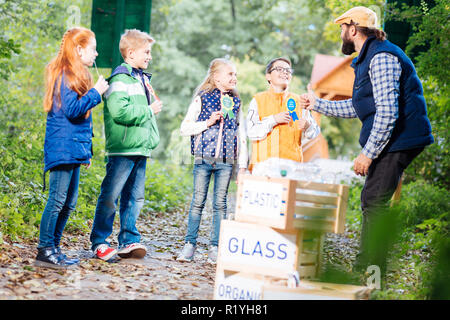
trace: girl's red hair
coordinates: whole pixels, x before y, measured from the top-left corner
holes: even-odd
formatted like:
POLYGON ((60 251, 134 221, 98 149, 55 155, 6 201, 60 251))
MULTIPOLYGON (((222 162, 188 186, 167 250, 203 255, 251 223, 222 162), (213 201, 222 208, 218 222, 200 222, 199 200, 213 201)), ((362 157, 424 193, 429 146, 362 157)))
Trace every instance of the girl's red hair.
POLYGON ((62 39, 58 55, 46 66, 45 75, 46 90, 44 100, 44 111, 49 112, 52 108, 54 96, 58 104, 60 103, 60 94, 61 76, 63 72, 66 80, 66 85, 72 90, 76 92, 80 97, 87 93, 93 86, 93 80, 91 75, 86 66, 84 66, 77 52, 77 46, 80 45, 83 49, 87 46, 91 38, 95 38, 95 34, 91 30, 81 27, 78 27, 67 30, 62 39))

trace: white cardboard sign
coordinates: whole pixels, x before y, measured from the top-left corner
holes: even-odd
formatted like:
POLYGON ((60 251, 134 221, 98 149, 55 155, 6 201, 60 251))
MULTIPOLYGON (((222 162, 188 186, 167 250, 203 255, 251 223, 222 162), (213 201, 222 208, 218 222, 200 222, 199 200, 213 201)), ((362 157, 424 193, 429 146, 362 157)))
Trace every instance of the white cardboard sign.
POLYGON ((242 194, 241 211, 248 214, 269 218, 279 218, 280 214, 283 209, 282 203, 283 189, 283 185, 279 183, 250 180, 244 180, 242 186, 242 194))
POLYGON ((239 274, 226 275, 224 271, 218 270, 216 274, 215 288, 214 293, 214 299, 219 300, 260 300, 262 291, 263 281, 257 279, 245 277, 239 274))
POLYGON ((296 234, 278 232, 271 228, 266 226, 233 221, 223 220, 221 224, 221 230, 220 234, 218 263, 225 269, 247 272, 255 272, 266 275, 282 276, 286 276, 296 270, 297 257, 296 234))

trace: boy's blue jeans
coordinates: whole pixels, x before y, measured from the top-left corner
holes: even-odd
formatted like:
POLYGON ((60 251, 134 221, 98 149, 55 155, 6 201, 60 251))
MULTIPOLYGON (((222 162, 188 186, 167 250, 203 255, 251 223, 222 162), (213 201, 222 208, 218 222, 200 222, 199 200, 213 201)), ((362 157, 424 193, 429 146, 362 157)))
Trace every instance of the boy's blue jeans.
POLYGON ((195 246, 202 214, 207 198, 207 194, 210 182, 211 176, 214 175, 213 213, 213 219, 211 228, 210 245, 217 246, 219 241, 219 236, 221 219, 226 217, 227 209, 227 199, 228 189, 232 174, 232 164, 222 163, 215 163, 210 161, 202 160, 202 164, 195 164, 193 169, 194 183, 193 198, 191 202, 188 220, 187 234, 185 238, 185 242, 189 242, 195 246))
POLYGON ((109 244, 106 240, 112 232, 117 203, 120 195, 120 231, 118 236, 119 248, 123 247, 132 243, 140 243, 140 234, 136 227, 136 222, 144 203, 145 193, 145 175, 147 158, 143 156, 109 156, 106 168, 106 175, 101 185, 100 195, 97 203, 93 226, 90 238, 93 251, 100 244, 109 244))
POLYGON ((78 190, 80 171, 80 164, 70 164, 68 165, 60 165, 51 170, 49 176, 49 194, 47 203, 41 218, 40 227, 40 231, 38 248, 51 247, 58 247, 61 239, 62 233, 71 212, 75 210, 78 194, 78 190))

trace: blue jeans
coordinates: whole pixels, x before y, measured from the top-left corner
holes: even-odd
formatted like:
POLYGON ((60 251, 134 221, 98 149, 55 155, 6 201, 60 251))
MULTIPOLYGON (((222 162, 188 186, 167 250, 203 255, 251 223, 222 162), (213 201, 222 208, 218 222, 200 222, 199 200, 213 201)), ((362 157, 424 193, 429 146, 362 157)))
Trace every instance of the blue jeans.
POLYGON ((106 240, 112 233, 117 203, 120 195, 120 231, 118 236, 119 248, 121 248, 132 243, 140 243, 140 234, 136 227, 136 222, 144 203, 145 193, 145 175, 147 158, 143 156, 109 156, 106 168, 106 175, 101 185, 101 189, 97 204, 92 231, 90 237, 93 251, 100 244, 109 244, 106 240))
POLYGON ((38 248, 51 247, 58 247, 66 224, 71 212, 75 210, 78 194, 78 190, 80 171, 80 164, 70 164, 68 165, 61 165, 50 170, 49 179, 49 194, 46 206, 43 212, 40 224, 40 231, 38 248))
POLYGON ((214 175, 213 213, 213 218, 210 237, 210 245, 217 246, 219 241, 220 224, 222 219, 226 217, 227 207, 227 199, 228 189, 232 174, 232 164, 211 162, 203 159, 201 164, 195 164, 193 169, 194 183, 193 197, 191 202, 188 220, 187 234, 185 238, 185 242, 189 242, 195 246, 198 234, 202 213, 206 202, 211 176, 214 175))

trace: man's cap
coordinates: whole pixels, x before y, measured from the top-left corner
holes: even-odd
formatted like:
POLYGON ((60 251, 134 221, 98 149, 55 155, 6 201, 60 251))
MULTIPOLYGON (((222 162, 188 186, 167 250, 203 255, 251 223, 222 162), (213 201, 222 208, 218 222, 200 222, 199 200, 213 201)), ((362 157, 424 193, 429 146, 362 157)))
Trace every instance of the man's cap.
POLYGON ((368 8, 362 6, 358 6, 351 9, 346 12, 334 20, 334 24, 344 24, 342 23, 350 24, 352 20, 357 26, 371 28, 377 28, 377 16, 375 12, 368 8))

